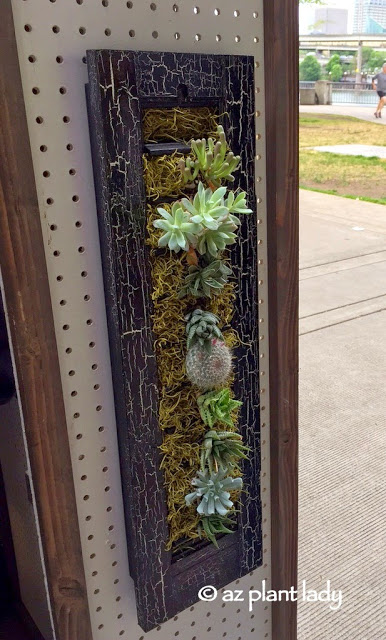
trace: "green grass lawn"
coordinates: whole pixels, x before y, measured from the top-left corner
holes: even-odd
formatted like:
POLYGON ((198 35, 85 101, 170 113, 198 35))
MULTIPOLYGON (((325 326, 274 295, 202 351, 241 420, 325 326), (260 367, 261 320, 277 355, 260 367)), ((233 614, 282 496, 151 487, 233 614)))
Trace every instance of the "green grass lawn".
POLYGON ((309 148, 313 146, 345 144, 362 144, 386 146, 386 127, 349 117, 317 114, 318 116, 303 113, 299 115, 300 151, 299 164, 300 176, 300 187, 316 190, 343 196, 362 199, 386 204, 386 160, 374 157, 352 156, 315 151, 309 148))

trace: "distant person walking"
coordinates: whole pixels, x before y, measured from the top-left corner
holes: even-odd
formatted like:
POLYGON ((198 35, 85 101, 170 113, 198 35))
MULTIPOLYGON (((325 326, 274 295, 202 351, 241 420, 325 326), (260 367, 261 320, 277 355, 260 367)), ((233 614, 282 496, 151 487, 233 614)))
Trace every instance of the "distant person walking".
POLYGON ((386 61, 382 67, 382 71, 374 76, 372 79, 372 86, 374 90, 376 90, 379 97, 379 101, 376 110, 374 114, 376 118, 380 118, 382 109, 386 103, 386 61))

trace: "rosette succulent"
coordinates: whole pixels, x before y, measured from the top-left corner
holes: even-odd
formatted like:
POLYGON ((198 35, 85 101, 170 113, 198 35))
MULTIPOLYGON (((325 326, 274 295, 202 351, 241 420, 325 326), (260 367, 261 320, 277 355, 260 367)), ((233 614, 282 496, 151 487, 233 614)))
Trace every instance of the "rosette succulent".
POLYGON ((218 141, 214 141, 212 138, 197 140, 192 140, 191 145, 193 158, 189 156, 185 159, 181 160, 180 165, 183 175, 184 182, 189 183, 193 182, 199 174, 204 178, 206 182, 218 187, 223 179, 232 182, 234 181, 233 172, 237 169, 240 161, 240 156, 235 156, 233 152, 229 151, 223 127, 220 124, 217 128, 218 141))
POLYGON ((186 198, 181 199, 181 204, 191 215, 191 222, 202 225, 205 228, 214 230, 218 228, 221 221, 226 219, 229 214, 229 210, 224 203, 224 196, 226 192, 226 187, 220 187, 213 192, 210 188, 205 189, 203 183, 199 181, 197 193, 192 201, 186 198))
POLYGON ((234 423, 231 413, 240 407, 242 403, 239 401, 232 398, 228 388, 224 388, 216 391, 210 391, 198 397, 197 401, 201 417, 202 417, 204 424, 211 428, 217 423, 225 424, 232 427, 234 423))
POLYGON ((189 349, 197 343, 209 352, 211 349, 213 338, 222 338, 222 334, 218 326, 219 318, 214 314, 200 309, 197 309, 185 316, 187 340, 187 348, 189 349))
POLYGON ((220 469, 225 472, 236 467, 239 459, 247 459, 246 453, 251 450, 242 443, 242 439, 241 435, 235 432, 218 432, 211 430, 205 434, 201 449, 201 469, 204 470, 207 464, 209 471, 220 469))
POLYGON ((232 221, 225 221, 215 230, 211 230, 207 229, 205 233, 199 238, 197 249, 201 255, 207 254, 213 258, 217 258, 219 252, 224 250, 227 245, 235 244, 236 238, 234 231, 236 227, 232 221))
POLYGON ((192 481, 192 485, 196 488, 193 492, 185 496, 185 501, 187 506, 191 506, 194 502, 198 501, 197 512, 204 516, 210 516, 216 514, 222 516, 226 516, 233 503, 230 499, 230 491, 242 489, 242 478, 233 478, 226 475, 226 471, 220 470, 216 473, 206 470, 203 472, 199 471, 196 476, 192 481))
POLYGON ((163 218, 157 219, 153 223, 155 227, 164 231, 158 242, 159 247, 164 247, 168 246, 170 250, 174 251, 177 253, 181 250, 187 251, 190 245, 196 243, 196 238, 201 228, 198 224, 192 222, 190 214, 182 208, 180 202, 176 202, 172 205, 170 213, 161 207, 157 208, 158 214, 159 212, 163 218))
POLYGON ((229 277, 233 272, 222 260, 218 259, 210 262, 206 266, 192 265, 189 268, 189 272, 185 279, 185 283, 178 295, 181 298, 188 295, 196 297, 206 297, 210 298, 214 295, 218 294, 227 282, 229 277))

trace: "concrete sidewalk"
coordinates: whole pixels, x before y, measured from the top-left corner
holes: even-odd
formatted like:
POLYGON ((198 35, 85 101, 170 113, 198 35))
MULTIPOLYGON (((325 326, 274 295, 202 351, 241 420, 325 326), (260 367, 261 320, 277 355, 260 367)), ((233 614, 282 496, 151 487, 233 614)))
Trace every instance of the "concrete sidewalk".
POLYGON ((332 589, 343 591, 343 605, 338 611, 332 611, 327 602, 309 603, 299 602, 298 640, 380 640, 386 637, 386 602, 384 594, 386 567, 386 530, 384 513, 386 501, 386 405, 385 401, 386 321, 386 207, 302 190, 300 194, 300 421, 299 584, 306 579, 307 589, 324 590, 329 579, 332 589))
POLYGON ((299 113, 324 114, 348 116, 354 117, 381 125, 386 125, 386 106, 382 112, 382 118, 375 118, 374 115, 377 103, 377 97, 374 92, 374 105, 299 105, 299 113))

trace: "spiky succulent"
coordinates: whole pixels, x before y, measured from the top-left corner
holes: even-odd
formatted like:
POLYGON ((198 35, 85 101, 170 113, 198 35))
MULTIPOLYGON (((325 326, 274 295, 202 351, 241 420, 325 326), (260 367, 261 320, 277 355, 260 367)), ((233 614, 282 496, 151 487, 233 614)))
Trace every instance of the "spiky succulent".
POLYGON ((241 406, 241 402, 232 398, 230 392, 229 387, 214 391, 210 391, 198 397, 197 400, 199 411, 205 425, 211 429, 216 423, 221 423, 231 427, 235 424, 232 418, 232 412, 241 406))
POLYGON ((235 528, 236 523, 233 519, 228 516, 219 516, 216 514, 208 516, 203 516, 199 522, 198 531, 200 536, 204 532, 209 540, 213 543, 216 548, 218 548, 218 544, 216 539, 216 535, 233 533, 235 528))
POLYGON ((229 213, 229 218, 237 227, 240 223, 239 218, 231 214, 249 214, 253 211, 247 207, 246 200, 246 193, 242 192, 236 193, 232 191, 229 191, 228 196, 225 202, 225 205, 229 213))
POLYGON ((198 501, 197 512, 204 516, 210 516, 216 514, 222 516, 226 516, 233 503, 230 499, 230 491, 242 489, 242 478, 233 478, 226 475, 227 471, 221 470, 215 473, 205 470, 204 472, 198 471, 196 476, 192 481, 192 485, 196 488, 193 492, 185 496, 185 501, 188 507, 194 502, 198 501))
POLYGON ((215 141, 211 138, 191 141, 192 155, 180 161, 180 167, 182 171, 184 182, 189 183, 193 182, 199 174, 204 178, 205 182, 213 184, 215 186, 221 185, 222 180, 233 182, 234 180, 233 172, 237 169, 240 161, 240 156, 235 156, 232 151, 228 151, 228 147, 223 127, 220 124, 217 128, 218 141, 215 141))
POLYGON ((186 373, 189 380, 196 386, 203 391, 211 390, 226 384, 231 373, 232 359, 230 349, 220 340, 213 338, 210 347, 210 351, 205 347, 197 343, 189 349, 186 358, 186 373))
POLYGON ((210 472, 219 469, 226 472, 236 467, 239 459, 247 459, 246 453, 251 450, 242 443, 242 439, 241 435, 235 432, 230 432, 210 430, 205 434, 201 449, 201 469, 203 470, 208 466, 210 472))
POLYGON ((185 278, 185 283, 178 295, 179 298, 189 295, 196 297, 206 297, 210 298, 214 295, 218 294, 227 282, 229 277, 232 273, 232 271, 223 260, 212 260, 204 266, 197 265, 190 265, 188 274, 185 278))
POLYGON ((177 253, 181 250, 187 251, 190 245, 196 243, 197 236, 201 229, 200 225, 192 222, 190 214, 181 207, 180 201, 173 203, 170 213, 161 207, 157 208, 158 214, 159 212, 163 218, 157 219, 153 223, 155 227, 164 231, 158 242, 159 247, 164 247, 168 246, 170 250, 174 251, 177 253))
POLYGON ((219 318, 214 314, 200 309, 197 309, 185 316, 187 340, 187 348, 189 349, 197 343, 206 349, 207 353, 211 351, 212 341, 215 338, 222 338, 222 334, 218 326, 219 318))

